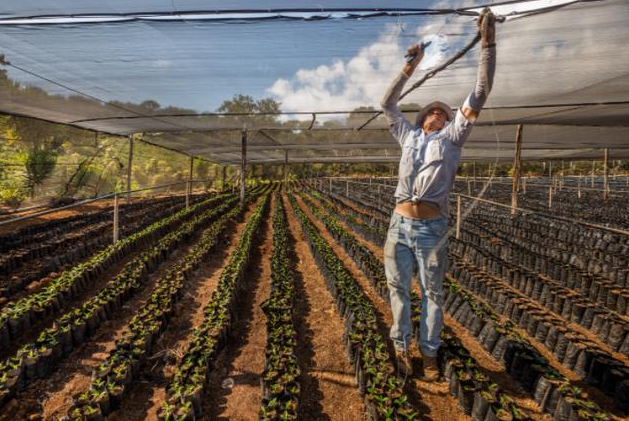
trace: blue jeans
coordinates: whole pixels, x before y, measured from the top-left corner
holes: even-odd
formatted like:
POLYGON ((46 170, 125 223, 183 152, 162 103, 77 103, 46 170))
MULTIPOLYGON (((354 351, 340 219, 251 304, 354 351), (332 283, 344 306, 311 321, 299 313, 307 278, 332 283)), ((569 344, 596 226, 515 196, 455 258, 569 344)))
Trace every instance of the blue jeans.
POLYGON ((435 357, 440 346, 440 335, 443 324, 443 314, 442 307, 444 300, 443 282, 447 260, 448 230, 448 219, 444 216, 420 220, 404 217, 394 212, 391 219, 384 250, 384 259, 393 319, 390 335, 396 349, 407 350, 412 338, 410 295, 413 272, 418 269, 422 295, 422 304, 419 345, 424 356, 435 357))

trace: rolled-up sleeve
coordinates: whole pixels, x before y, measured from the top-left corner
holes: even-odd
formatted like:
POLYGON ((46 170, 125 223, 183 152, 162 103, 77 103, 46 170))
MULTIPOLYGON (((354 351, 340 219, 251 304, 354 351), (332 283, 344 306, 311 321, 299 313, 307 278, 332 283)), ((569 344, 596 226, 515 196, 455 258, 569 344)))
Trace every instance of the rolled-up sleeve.
POLYGON ((469 136, 473 127, 473 123, 468 120, 459 108, 455 115, 454 119, 446 128, 447 133, 447 137, 455 146, 462 147, 469 136))

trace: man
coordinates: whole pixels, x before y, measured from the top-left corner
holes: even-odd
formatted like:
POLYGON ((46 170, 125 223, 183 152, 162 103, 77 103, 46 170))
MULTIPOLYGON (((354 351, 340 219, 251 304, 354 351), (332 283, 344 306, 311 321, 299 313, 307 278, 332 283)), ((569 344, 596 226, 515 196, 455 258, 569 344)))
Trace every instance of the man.
POLYGON ((413 271, 417 268, 421 284, 422 306, 419 346, 422 353, 424 381, 436 381, 439 377, 436 355, 440 346, 440 334, 443 323, 443 282, 447 257, 448 195, 460 162, 461 149, 472 128, 492 87, 495 65, 495 16, 486 8, 478 19, 481 36, 481 51, 475 88, 455 115, 447 104, 438 101, 430 103, 419 112, 414 125, 404 117, 397 104, 404 85, 423 58, 425 45, 416 45, 408 49, 408 55, 416 57, 407 64, 393 82, 380 105, 389 123, 391 132, 402 148, 397 187, 395 194, 396 206, 392 216, 384 250, 385 268, 389 290, 393 319, 390 335, 394 343, 399 370, 406 375, 412 375, 409 346, 412 337, 410 311, 410 293, 413 271))

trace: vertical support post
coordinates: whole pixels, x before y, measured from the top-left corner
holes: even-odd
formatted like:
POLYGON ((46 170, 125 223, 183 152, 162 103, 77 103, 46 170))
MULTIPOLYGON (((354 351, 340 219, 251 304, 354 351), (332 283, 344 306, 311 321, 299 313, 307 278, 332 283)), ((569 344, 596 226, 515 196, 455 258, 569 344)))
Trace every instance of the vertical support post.
POLYGON ((457 206, 456 233, 456 239, 459 239, 460 237, 461 214, 461 198, 460 194, 457 194, 457 206))
POLYGON ((552 177, 552 161, 549 161, 549 177, 552 183, 553 178, 552 177))
POLYGON ((285 156, 283 170, 283 175, 285 188, 287 188, 288 176, 288 150, 285 150, 285 156))
POLYGON ((382 184, 378 184, 378 209, 381 209, 382 207, 381 203, 382 203, 381 185, 382 184))
POLYGON ((470 197, 471 195, 471 185, 469 177, 467 177, 467 192, 470 197))
POLYGON ((330 177, 329 180, 329 192, 332 193, 332 177, 330 177))
POLYGON ((346 177, 346 197, 350 198, 349 197, 349 181, 346 177))
POLYGON ((609 149, 605 147, 604 154, 604 199, 606 202, 609 198, 609 167, 608 163, 609 157, 609 149))
POLYGON ((130 197, 132 170, 133 159, 134 147, 134 140, 132 136, 130 136, 129 139, 129 150, 127 170, 127 203, 131 202, 130 201, 130 197))
POLYGON ((526 187, 526 183, 527 179, 525 178, 522 179, 523 194, 526 195, 527 190, 526 187))
POLYGON ((582 197, 581 186, 581 181, 582 180, 578 179, 577 191, 577 195, 579 199, 582 197))
POLYGON ((591 188, 594 188, 594 184, 595 166, 595 162, 596 161, 592 160, 591 178, 591 188))
POLYGON ((240 206, 243 210, 245 205, 246 179, 246 160, 247 138, 247 131, 243 129, 241 140, 241 174, 240 197, 240 206))
POLYGON ((552 201, 553 189, 552 184, 549 188, 548 195, 548 208, 551 209, 552 207, 552 201))
POLYGON ((114 201, 113 224, 113 243, 116 244, 119 240, 119 202, 118 195, 116 192, 114 195, 114 201))
POLYGON ((190 155, 190 159, 189 176, 186 185, 186 208, 188 208, 190 199, 191 189, 193 176, 194 162, 194 158, 190 155))
POLYGON ((516 148, 514 161, 513 168, 514 169, 513 176, 512 188, 511 203, 511 215, 515 215, 518 205, 518 197, 520 177, 521 165, 521 154, 522 132, 523 128, 521 124, 517 126, 516 139, 516 148))
POLYGON ((226 188, 226 176, 227 166, 223 165, 222 168, 222 176, 221 189, 223 192, 226 188))

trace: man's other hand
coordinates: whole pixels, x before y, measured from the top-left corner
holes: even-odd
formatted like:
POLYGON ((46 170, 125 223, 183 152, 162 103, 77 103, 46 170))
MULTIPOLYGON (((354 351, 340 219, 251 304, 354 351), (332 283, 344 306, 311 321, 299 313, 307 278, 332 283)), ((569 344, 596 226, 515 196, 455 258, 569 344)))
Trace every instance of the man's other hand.
POLYGON ((410 77, 423 58, 425 53, 424 50, 423 45, 415 44, 407 49, 407 55, 414 56, 413 60, 405 65, 403 71, 406 75, 410 77))

